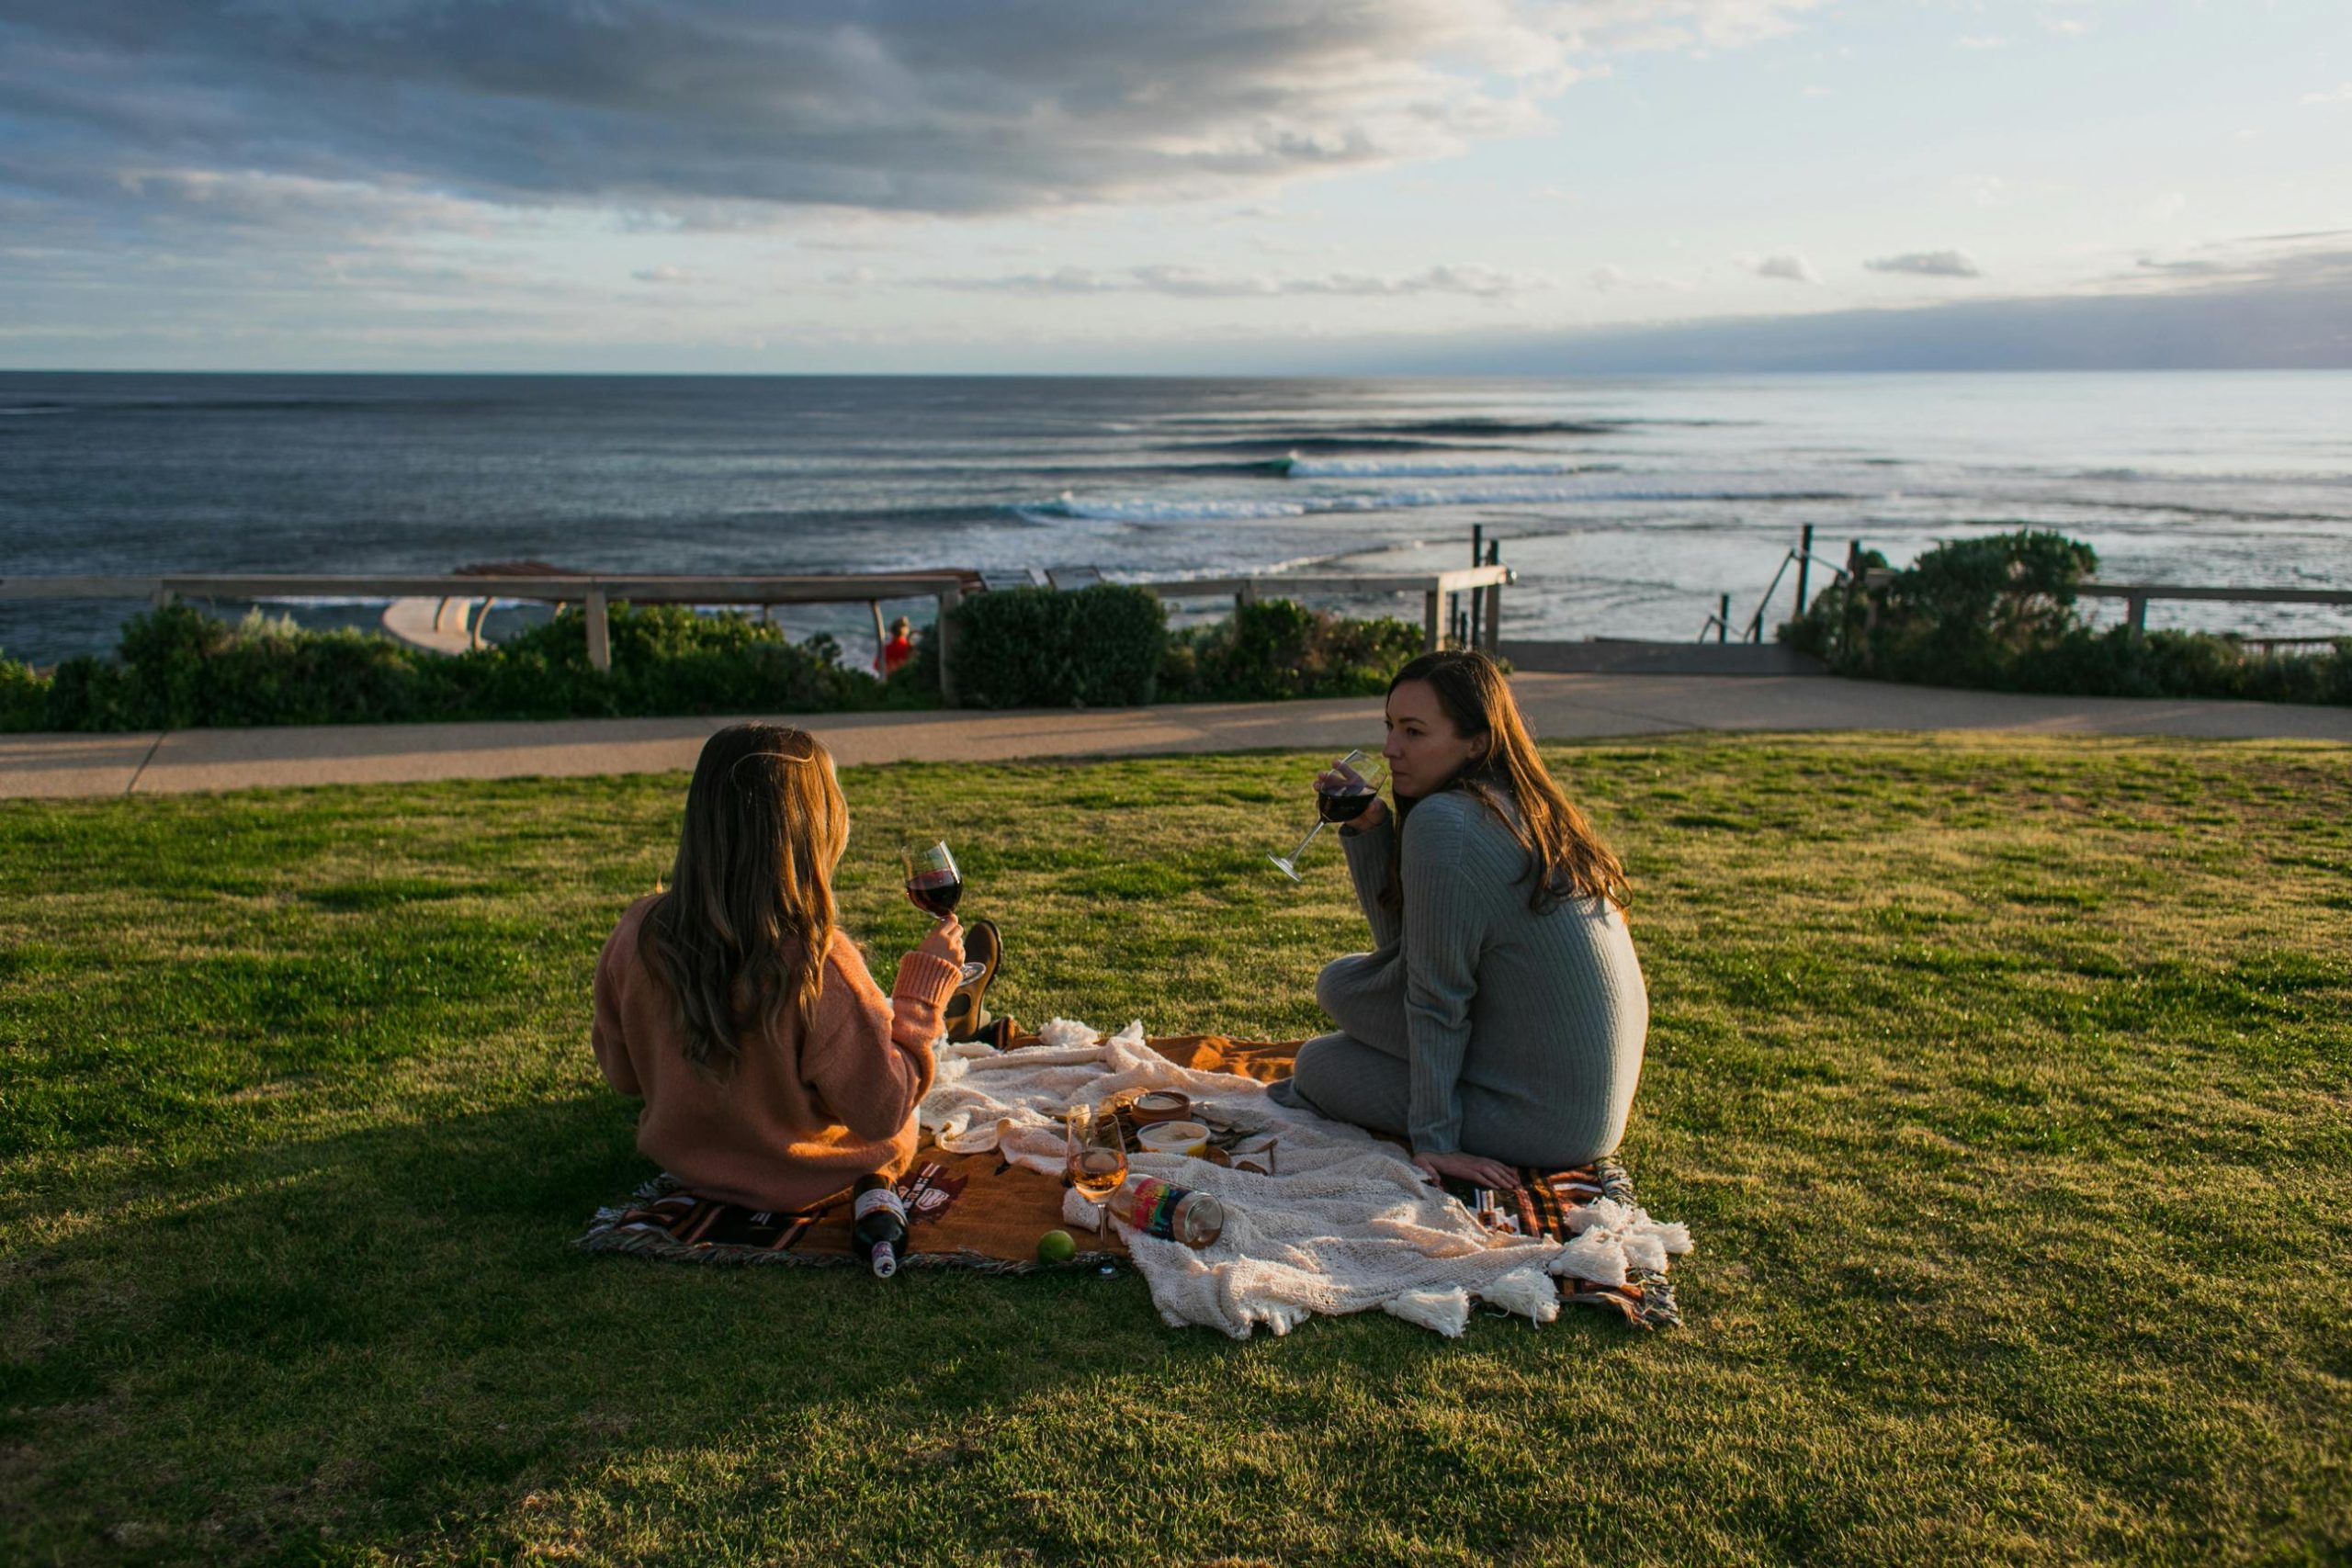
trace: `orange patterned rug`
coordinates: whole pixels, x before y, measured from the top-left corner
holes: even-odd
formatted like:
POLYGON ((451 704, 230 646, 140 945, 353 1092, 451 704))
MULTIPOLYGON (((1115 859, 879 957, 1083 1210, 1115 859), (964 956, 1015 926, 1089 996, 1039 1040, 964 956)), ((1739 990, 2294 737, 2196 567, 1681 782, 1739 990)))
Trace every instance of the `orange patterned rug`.
MULTIPOLYGON (((909 1206, 910 1230, 904 1267, 957 1268, 1011 1274, 1088 1267, 1127 1254, 1115 1230, 1102 1242, 1080 1233, 1077 1258, 1054 1265, 1038 1261, 1038 1242, 1048 1232, 1063 1229, 1064 1181, 1008 1163, 994 1152, 962 1156, 938 1149, 927 1137, 898 1189, 909 1206)), ((691 1195, 661 1175, 620 1203, 599 1210, 578 1245, 589 1250, 708 1265, 752 1264, 839 1265, 854 1263, 846 1190, 797 1213, 761 1212, 691 1195)), ((1521 1170, 1521 1189, 1496 1192, 1449 1182, 1448 1192, 1505 1230, 1566 1241, 1572 1233, 1567 1215, 1604 1196, 1631 1206, 1634 1196, 1629 1173, 1613 1160, 1564 1171, 1521 1170)), ((1248 1042, 1211 1035, 1153 1038, 1148 1043, 1180 1066, 1269 1081, 1287 1076, 1298 1043, 1248 1042)), ((1672 1286, 1664 1274, 1634 1269, 1623 1285, 1562 1279, 1561 1301, 1607 1311, 1636 1327, 1661 1327, 1680 1322, 1672 1286)))

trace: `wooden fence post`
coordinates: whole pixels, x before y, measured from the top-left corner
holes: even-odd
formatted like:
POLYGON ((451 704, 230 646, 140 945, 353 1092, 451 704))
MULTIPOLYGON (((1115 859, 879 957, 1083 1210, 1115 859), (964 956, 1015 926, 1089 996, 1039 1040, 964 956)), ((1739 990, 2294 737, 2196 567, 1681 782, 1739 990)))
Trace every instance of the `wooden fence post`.
POLYGON ((1433 589, 1425 592, 1425 652, 1437 651, 1441 646, 1441 594, 1433 589))
POLYGON ((951 707, 957 705, 957 694, 954 679, 951 655, 953 639, 952 613, 962 602, 961 589, 952 586, 942 589, 936 598, 936 643, 939 666, 940 691, 943 703, 951 707))
MULTIPOLYGON (((1499 657, 1499 627, 1502 587, 1498 582, 1484 590, 1485 648, 1490 656, 1499 657)), ((1487 543, 1485 564, 1489 567, 1499 566, 1499 540, 1492 540, 1487 543)))
POLYGON ((584 603, 584 611, 588 656, 592 667, 601 671, 609 671, 611 665, 607 600, 602 586, 591 586, 587 592, 584 603))
MULTIPOLYGON (((1467 647, 1484 648, 1483 613, 1487 598, 1482 591, 1474 590, 1471 594, 1467 647)), ((1486 564, 1483 525, 1474 525, 1472 559, 1474 569, 1486 564)))

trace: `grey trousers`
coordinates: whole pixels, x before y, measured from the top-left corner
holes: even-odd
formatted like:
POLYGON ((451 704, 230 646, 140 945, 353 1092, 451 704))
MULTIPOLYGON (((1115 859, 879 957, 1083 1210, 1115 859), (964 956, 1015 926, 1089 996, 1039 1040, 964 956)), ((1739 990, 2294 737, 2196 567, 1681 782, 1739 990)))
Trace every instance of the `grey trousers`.
MULTIPOLYGON (((1317 1000, 1340 1028, 1304 1043, 1294 1064, 1293 1096, 1326 1116, 1386 1134, 1404 1134, 1410 1118, 1410 1050, 1406 1023, 1405 972, 1401 956, 1393 953, 1348 954, 1327 964, 1317 978, 1317 1000)), ((1541 1107, 1464 1080, 1456 1087, 1462 1110, 1462 1151, 1514 1164, 1551 1168, 1582 1164, 1591 1151, 1568 1147, 1541 1107)))

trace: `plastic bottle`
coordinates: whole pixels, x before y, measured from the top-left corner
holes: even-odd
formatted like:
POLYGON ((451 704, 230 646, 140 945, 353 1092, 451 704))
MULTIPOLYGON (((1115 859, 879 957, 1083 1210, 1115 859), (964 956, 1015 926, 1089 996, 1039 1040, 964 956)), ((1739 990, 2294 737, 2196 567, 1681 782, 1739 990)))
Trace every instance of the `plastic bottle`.
POLYGON ((1201 1249, 1214 1243, 1221 1234, 1227 1216, 1221 1201, 1211 1194, 1178 1188, 1156 1177, 1137 1177, 1129 1180, 1114 1197, 1113 1213, 1142 1233, 1201 1249))
POLYGON ((895 1275, 907 1235, 906 1208, 890 1181, 876 1173, 861 1178, 854 1189, 853 1239, 859 1255, 868 1262, 876 1277, 887 1279, 895 1275))

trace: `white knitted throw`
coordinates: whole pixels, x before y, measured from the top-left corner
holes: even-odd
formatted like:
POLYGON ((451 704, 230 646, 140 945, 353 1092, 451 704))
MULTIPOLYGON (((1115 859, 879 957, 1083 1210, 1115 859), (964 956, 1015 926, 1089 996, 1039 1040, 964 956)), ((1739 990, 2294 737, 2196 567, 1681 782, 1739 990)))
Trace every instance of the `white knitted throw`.
MULTIPOLYGON (((1176 1089, 1231 1124, 1279 1134, 1279 1174, 1268 1177, 1182 1156, 1131 1150, 1131 1169, 1218 1197, 1227 1216, 1219 1240, 1201 1251, 1120 1227, 1161 1316, 1171 1325, 1208 1325, 1241 1339, 1261 1324, 1282 1335, 1312 1314, 1340 1314, 1377 1308, 1452 1337, 1464 1331, 1475 1300, 1546 1324, 1558 1314, 1555 1275, 1623 1284, 1628 1267, 1664 1270, 1668 1256, 1691 1250, 1686 1227, 1655 1222, 1645 1211, 1604 1200, 1569 1213, 1572 1242, 1497 1237, 1423 1177, 1401 1150, 1354 1127, 1276 1104, 1249 1077, 1184 1070, 1148 1047, 1139 1021, 1107 1041, 1084 1025, 1057 1019, 1041 1032, 1042 1044, 1002 1054, 979 1045, 942 1046, 935 1083, 919 1109, 920 1122, 951 1153, 998 1151, 1010 1161, 1049 1175, 1062 1171, 1064 1111, 1149 1088, 1176 1089)), ((1074 1192, 1066 1198, 1066 1218, 1091 1227, 1094 1210, 1074 1192)))

